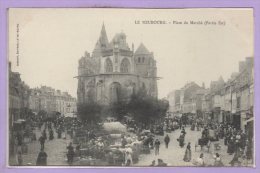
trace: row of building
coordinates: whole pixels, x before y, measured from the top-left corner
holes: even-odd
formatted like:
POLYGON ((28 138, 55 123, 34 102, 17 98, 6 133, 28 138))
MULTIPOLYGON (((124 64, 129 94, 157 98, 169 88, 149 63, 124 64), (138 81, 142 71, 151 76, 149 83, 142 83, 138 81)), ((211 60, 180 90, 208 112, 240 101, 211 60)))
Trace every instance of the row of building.
POLYGON ((37 112, 41 110, 43 110, 50 114, 53 112, 58 113, 65 116, 71 116, 68 114, 76 113, 76 107, 77 103, 76 102, 76 98, 74 98, 67 92, 61 92, 60 90, 56 90, 50 87, 44 86, 39 87, 41 88, 35 88, 31 89, 31 91, 29 101, 29 107, 32 111, 37 112))
POLYGON ((196 117, 200 117, 205 121, 212 121, 220 123, 227 123, 231 124, 240 129, 245 130, 247 126, 253 126, 253 118, 254 96, 254 61, 253 57, 248 57, 243 61, 239 62, 239 72, 232 73, 230 79, 225 82, 221 76, 217 81, 212 81, 209 88, 205 88, 205 85, 200 86, 194 82, 190 82, 180 89, 169 93, 167 97, 170 105, 169 111, 172 115, 176 116, 185 115, 195 115, 196 117))
POLYGON ((20 119, 24 119, 28 114, 30 112, 36 115, 41 111, 44 111, 47 115, 51 115, 54 113, 58 113, 65 116, 70 116, 76 113, 76 98, 72 97, 68 92, 61 92, 60 90, 56 90, 50 87, 44 86, 39 87, 41 88, 31 88, 22 81, 19 73, 11 71, 11 63, 9 63, 9 110, 10 124, 20 119))

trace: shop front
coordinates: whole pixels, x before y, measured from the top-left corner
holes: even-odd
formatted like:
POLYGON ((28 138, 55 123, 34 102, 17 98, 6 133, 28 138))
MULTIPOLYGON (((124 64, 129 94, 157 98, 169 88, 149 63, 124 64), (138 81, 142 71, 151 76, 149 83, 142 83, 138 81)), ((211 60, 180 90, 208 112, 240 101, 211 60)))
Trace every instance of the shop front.
POLYGON ((222 115, 223 123, 227 124, 231 124, 231 115, 230 111, 222 111, 222 115))
POLYGON ((239 112, 232 114, 232 125, 237 129, 241 129, 241 113, 239 112))

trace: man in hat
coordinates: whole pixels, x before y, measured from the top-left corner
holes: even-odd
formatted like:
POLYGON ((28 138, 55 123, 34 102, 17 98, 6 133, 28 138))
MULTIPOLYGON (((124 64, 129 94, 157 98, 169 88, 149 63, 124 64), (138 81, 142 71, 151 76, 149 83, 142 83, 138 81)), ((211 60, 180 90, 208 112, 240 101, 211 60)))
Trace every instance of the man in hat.
POLYGON ((72 143, 71 141, 68 147, 67 146, 68 153, 67 154, 67 158, 69 165, 72 165, 75 152, 74 151, 74 146, 73 148, 72 143))
POLYGON ((159 155, 160 142, 159 139, 156 139, 154 144, 155 148, 155 155, 159 155))
POLYGON ((167 134, 164 139, 165 145, 167 149, 168 147, 168 145, 170 141, 170 137, 167 135, 169 134, 167 134))
POLYGON ((45 138, 43 134, 39 139, 40 145, 41 145, 41 149, 44 149, 44 146, 46 138, 45 138))

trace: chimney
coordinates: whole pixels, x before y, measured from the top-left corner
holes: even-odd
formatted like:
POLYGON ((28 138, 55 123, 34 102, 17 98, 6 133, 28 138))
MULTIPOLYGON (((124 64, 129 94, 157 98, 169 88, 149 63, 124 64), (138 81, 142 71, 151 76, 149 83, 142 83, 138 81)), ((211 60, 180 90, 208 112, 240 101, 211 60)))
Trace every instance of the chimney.
POLYGON ((242 72, 245 68, 246 65, 244 61, 240 61, 239 64, 239 72, 242 72))
POLYGON ((9 71, 13 70, 11 69, 12 67, 10 60, 9 63, 9 71))
POLYGON ((246 60, 246 64, 248 69, 252 68, 254 63, 254 61, 253 57, 247 57, 246 60))

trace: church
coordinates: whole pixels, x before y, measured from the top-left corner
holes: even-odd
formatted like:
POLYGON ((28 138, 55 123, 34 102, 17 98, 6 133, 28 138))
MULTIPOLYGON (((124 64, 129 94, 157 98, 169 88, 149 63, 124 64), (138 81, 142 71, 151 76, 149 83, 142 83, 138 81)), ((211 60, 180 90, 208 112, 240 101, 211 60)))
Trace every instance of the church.
POLYGON ((133 43, 131 49, 130 49, 126 40, 126 36, 123 32, 115 34, 112 40, 109 42, 106 32, 105 26, 103 23, 100 35, 97 41, 92 54, 85 52, 84 56, 79 59, 78 66, 78 84, 77 95, 79 104, 93 102, 103 105, 108 105, 112 103, 129 100, 132 94, 137 93, 141 89, 149 95, 156 98, 158 94, 157 87, 157 72, 156 61, 152 53, 141 43, 135 51, 133 43))

